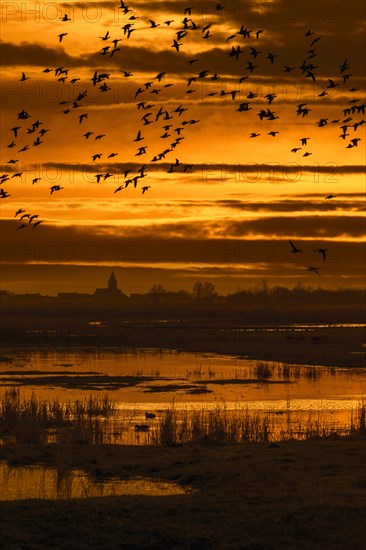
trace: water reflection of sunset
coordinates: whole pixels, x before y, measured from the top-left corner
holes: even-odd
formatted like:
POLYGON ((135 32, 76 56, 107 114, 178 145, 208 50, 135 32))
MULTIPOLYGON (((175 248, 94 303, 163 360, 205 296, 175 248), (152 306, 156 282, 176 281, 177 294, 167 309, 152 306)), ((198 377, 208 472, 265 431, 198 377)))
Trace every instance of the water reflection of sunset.
POLYGON ((364 204, 365 200, 365 3, 360 0, 189 2, 177 0, 123 1, 0 2, 1 39, 0 254, 1 270, 0 309, 0 548, 154 548, 158 549, 259 548, 364 548, 365 457, 364 448, 366 425, 364 204))

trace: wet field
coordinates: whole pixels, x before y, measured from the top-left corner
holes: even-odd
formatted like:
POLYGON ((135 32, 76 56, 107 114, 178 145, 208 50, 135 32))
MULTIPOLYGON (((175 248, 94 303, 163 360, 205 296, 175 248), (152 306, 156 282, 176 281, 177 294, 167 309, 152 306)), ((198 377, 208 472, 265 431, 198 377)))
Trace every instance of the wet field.
POLYGON ((48 546, 51 539, 54 548, 94 548, 107 547, 142 548, 242 548, 245 540, 250 548, 271 548, 272 539, 283 548, 324 548, 324 539, 328 547, 362 549, 365 502, 365 457, 364 424, 366 380, 364 326, 208 327, 202 328, 173 325, 125 325, 116 332, 98 320, 83 324, 82 335, 70 326, 46 327, 33 326, 16 347, 9 338, 0 349, 0 380, 3 417, 8 419, 0 435, 0 544, 5 548, 38 548, 48 546))
POLYGON ((21 399, 30 399, 33 394, 37 399, 63 403, 87 400, 92 395, 105 395, 112 401, 116 413, 113 428, 113 442, 136 443, 151 443, 150 434, 157 429, 167 410, 173 409, 178 419, 198 411, 212 415, 223 409, 226 415, 234 416, 245 411, 270 418, 272 425, 283 431, 291 426, 320 423, 324 426, 342 428, 342 424, 347 424, 366 395, 366 368, 348 368, 292 364, 272 361, 261 361, 235 356, 228 356, 209 353, 192 353, 168 349, 75 348, 69 349, 61 348, 51 349, 5 348, 0 366, 1 393, 11 389, 17 390, 21 399), (148 435, 135 433, 135 426, 144 424, 148 435))

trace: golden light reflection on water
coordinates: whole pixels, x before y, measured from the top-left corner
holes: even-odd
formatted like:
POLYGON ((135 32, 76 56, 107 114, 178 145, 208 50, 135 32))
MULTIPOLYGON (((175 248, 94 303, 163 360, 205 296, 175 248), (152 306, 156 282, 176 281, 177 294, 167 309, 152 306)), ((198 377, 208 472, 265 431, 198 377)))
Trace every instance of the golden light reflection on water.
POLYGON ((0 464, 0 501, 29 500, 27 499, 59 500, 78 499, 117 496, 166 496, 187 494, 193 491, 189 488, 183 488, 175 483, 139 477, 129 480, 111 479, 100 481, 94 480, 81 470, 72 470, 65 476, 60 477, 56 469, 39 466, 22 466, 13 467, 6 464, 0 464))
POLYGON ((155 411, 170 406, 173 400, 182 407, 211 408, 223 401, 230 408, 241 406, 264 411, 289 409, 289 402, 291 410, 308 410, 322 408, 329 410, 351 410, 366 393, 366 369, 352 369, 301 365, 259 361, 204 353, 184 353, 159 349, 117 350, 112 348, 102 350, 30 350, 26 351, 4 350, 4 354, 12 357, 12 363, 0 363, 0 379, 3 387, 20 387, 22 396, 29 398, 35 390, 39 398, 64 401, 86 398, 91 393, 100 391, 107 392, 120 408, 136 411, 136 421, 140 421, 139 414, 151 409, 155 411))

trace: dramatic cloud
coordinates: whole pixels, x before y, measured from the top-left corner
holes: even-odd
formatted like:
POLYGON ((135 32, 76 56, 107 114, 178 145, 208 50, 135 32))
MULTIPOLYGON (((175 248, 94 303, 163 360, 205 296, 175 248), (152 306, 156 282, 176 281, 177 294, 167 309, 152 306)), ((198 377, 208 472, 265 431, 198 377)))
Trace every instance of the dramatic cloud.
POLYGON ((365 228, 363 214, 365 182, 364 147, 366 134, 365 95, 364 3, 354 0, 347 2, 228 1, 220 11, 213 2, 152 1, 127 2, 133 11, 124 14, 119 1, 36 3, 33 12, 27 3, 1 4, 3 76, 1 86, 2 114, 1 181, 3 286, 12 290, 82 290, 87 275, 89 292, 104 280, 114 265, 127 290, 136 292, 158 281, 174 289, 188 287, 197 278, 215 279, 225 292, 266 279, 275 284, 315 283, 330 287, 360 285, 365 267, 362 242, 365 228), (39 227, 21 227, 19 208, 43 222, 39 227), (294 239, 305 254, 293 255, 287 239, 294 239), (312 251, 320 247, 329 249, 326 263, 312 251), (321 265, 321 279, 306 270, 310 265, 321 265), (66 12, 71 21, 60 21, 66 12), (51 192, 55 183, 63 189, 51 192), (242 28, 251 33, 244 39, 242 28), (192 13, 183 13, 191 5, 192 13))

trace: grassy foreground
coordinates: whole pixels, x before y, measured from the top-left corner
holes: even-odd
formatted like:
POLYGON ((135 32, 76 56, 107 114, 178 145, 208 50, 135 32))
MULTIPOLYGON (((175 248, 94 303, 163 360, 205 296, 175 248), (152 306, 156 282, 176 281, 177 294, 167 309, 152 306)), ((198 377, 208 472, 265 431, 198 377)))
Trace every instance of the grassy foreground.
POLYGON ((80 550, 89 548, 156 549, 295 549, 335 549, 360 550, 364 548, 364 528, 366 517, 366 447, 364 438, 345 439, 333 438, 281 442, 278 447, 265 444, 232 445, 203 442, 174 447, 71 444, 67 445, 7 444, 0 447, 0 460, 15 465, 34 463, 57 466, 66 462, 71 467, 80 467, 96 478, 107 479, 112 475, 122 479, 132 479, 140 476, 158 480, 171 481, 196 491, 177 496, 121 496, 62 501, 32 501, 0 502, 0 547, 4 549, 40 549, 47 548, 80 550))
POLYGON ((240 410, 233 415, 223 407, 205 414, 201 411, 180 413, 169 409, 159 418, 153 419, 155 431, 136 435, 138 445, 109 443, 110 423, 115 420, 116 408, 106 395, 64 404, 36 399, 22 400, 17 390, 10 390, 4 394, 0 404, 0 462, 15 468, 28 465, 39 465, 55 468, 59 480, 66 479, 70 471, 82 470, 95 481, 144 480, 174 483, 188 492, 181 494, 155 496, 151 494, 93 497, 85 492, 85 498, 72 500, 42 500, 2 501, 0 488, 0 548, 5 550, 22 549, 116 549, 203 549, 332 549, 363 550, 366 513, 366 456, 365 403, 360 404, 343 438, 333 426, 325 428, 321 422, 305 425, 302 440, 295 439, 293 432, 282 433, 283 439, 275 443, 269 420, 240 410))

